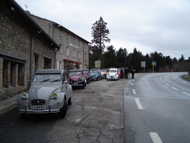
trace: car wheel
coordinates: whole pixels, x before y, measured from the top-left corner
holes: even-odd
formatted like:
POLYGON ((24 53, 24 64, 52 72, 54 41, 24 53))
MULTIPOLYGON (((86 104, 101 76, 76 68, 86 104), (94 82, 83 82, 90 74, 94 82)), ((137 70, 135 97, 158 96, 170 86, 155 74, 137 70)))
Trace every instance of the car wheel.
POLYGON ((86 86, 86 84, 84 80, 82 87, 83 90, 86 86))
POLYGON ((85 84, 83 84, 82 87, 82 89, 85 89, 85 84))
POLYGON ((60 117, 64 118, 67 112, 67 103, 65 98, 64 102, 64 106, 60 109, 60 114, 59 112, 60 117))
POLYGON ((68 101, 68 105, 72 105, 72 101, 71 96, 68 101))

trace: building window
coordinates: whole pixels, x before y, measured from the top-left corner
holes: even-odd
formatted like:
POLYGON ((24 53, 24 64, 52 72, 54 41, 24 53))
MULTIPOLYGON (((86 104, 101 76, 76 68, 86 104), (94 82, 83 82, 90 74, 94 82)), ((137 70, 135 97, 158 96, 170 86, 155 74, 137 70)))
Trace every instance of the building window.
POLYGON ((66 56, 69 56, 70 54, 70 49, 69 48, 71 47, 67 46, 66 51, 66 56))
POLYGON ((57 69, 59 69, 59 71, 62 67, 61 61, 57 61, 57 69))
POLYGON ((18 66, 18 85, 23 86, 24 85, 24 81, 25 73, 24 64, 19 63, 18 66))
POLYGON ((16 63, 12 62, 11 61, 10 75, 10 83, 12 87, 15 87, 16 85, 16 75, 17 77, 16 72, 17 74, 16 69, 16 63))
POLYGON ((52 67, 52 60, 50 58, 46 58, 45 56, 44 61, 44 69, 51 69, 52 67))
POLYGON ((8 71, 8 67, 9 61, 5 60, 3 62, 3 86, 4 88, 8 88, 8 84, 9 86, 8 81, 8 76, 9 78, 8 71))
POLYGON ((59 61, 59 70, 62 68, 61 63, 61 61, 59 61))
POLYGON ((39 55, 35 53, 34 54, 34 67, 35 71, 38 70, 39 66, 39 55))

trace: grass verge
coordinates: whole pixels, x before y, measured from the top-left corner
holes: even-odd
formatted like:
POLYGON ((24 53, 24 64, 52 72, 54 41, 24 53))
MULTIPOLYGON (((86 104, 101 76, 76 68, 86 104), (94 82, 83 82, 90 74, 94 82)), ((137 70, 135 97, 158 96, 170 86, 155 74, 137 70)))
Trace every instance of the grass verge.
POLYGON ((190 81, 190 75, 183 75, 182 78, 188 81, 190 81))

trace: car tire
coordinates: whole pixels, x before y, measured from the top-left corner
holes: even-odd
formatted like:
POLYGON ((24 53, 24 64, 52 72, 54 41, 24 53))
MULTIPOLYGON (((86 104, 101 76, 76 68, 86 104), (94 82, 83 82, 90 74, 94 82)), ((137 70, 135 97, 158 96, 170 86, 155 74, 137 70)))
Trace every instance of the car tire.
POLYGON ((72 105, 72 101, 71 96, 68 101, 68 105, 72 105))
POLYGON ((85 84, 83 84, 82 87, 82 89, 85 89, 85 84))
POLYGON ((84 83, 83 81, 82 89, 85 89, 86 85, 85 81, 84 83))
POLYGON ((60 109, 60 113, 59 114, 61 118, 64 118, 67 112, 67 103, 65 98, 64 102, 64 106, 60 109))

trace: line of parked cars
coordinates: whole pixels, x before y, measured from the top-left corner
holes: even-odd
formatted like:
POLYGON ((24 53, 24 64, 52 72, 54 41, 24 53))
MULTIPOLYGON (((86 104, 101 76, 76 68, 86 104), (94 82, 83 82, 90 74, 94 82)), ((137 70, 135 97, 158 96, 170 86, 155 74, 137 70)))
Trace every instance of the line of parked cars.
POLYGON ((67 111, 67 107, 72 104, 72 89, 76 87, 78 87, 85 88, 87 84, 93 81, 97 81, 103 79, 111 80, 115 80, 119 79, 119 70, 115 68, 110 68, 112 69, 94 70, 77 70, 63 71, 54 69, 40 70, 36 72, 31 83, 31 85, 28 92, 26 92, 21 95, 19 95, 17 101, 18 105, 18 109, 21 115, 32 114, 38 114, 57 113, 63 117, 64 117, 67 111))
POLYGON ((75 88, 78 87, 85 88, 87 84, 91 82, 91 81, 95 81, 100 80, 103 78, 100 71, 94 70, 91 71, 87 70, 70 70, 69 73, 69 79, 70 83, 74 89, 75 88))

